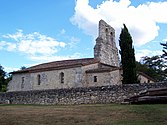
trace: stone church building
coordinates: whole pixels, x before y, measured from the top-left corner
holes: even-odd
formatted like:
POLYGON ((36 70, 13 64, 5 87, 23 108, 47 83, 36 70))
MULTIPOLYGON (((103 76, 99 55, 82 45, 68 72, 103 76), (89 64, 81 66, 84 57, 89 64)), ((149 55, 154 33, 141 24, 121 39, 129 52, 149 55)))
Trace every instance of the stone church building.
POLYGON ((99 23, 99 35, 96 40, 96 44, 94 48, 94 58, 75 59, 71 60, 56 61, 47 63, 45 63, 30 67, 23 70, 12 72, 13 77, 8 86, 8 91, 22 91, 33 90, 52 89, 63 88, 82 87, 110 85, 117 84, 121 84, 120 74, 119 67, 119 63, 118 50, 115 43, 115 31, 112 27, 102 20, 100 20, 99 23))
POLYGON ((71 60, 56 61, 47 63, 45 63, 30 67, 23 70, 12 72, 13 76, 11 81, 9 82, 8 87, 8 91, 21 91, 36 90, 51 89, 79 87, 101 86, 110 85, 121 84, 121 72, 119 67, 119 63, 118 50, 116 46, 115 39, 115 31, 112 27, 102 20, 100 20, 99 23, 99 34, 96 40, 96 44, 94 48, 94 58, 75 59, 71 60))

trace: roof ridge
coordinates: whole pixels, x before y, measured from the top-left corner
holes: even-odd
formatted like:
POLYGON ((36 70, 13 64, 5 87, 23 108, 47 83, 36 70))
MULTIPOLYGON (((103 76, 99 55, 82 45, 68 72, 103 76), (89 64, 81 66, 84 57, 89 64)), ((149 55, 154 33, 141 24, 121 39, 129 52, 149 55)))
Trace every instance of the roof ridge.
POLYGON ((53 70, 56 69, 54 70, 58 69, 62 69, 76 67, 83 66, 91 64, 98 63, 100 62, 99 59, 95 58, 82 58, 78 59, 74 59, 66 60, 56 61, 44 63, 40 64, 27 68, 26 69, 12 72, 10 73, 20 73, 31 72, 29 71, 33 72, 53 70))
POLYGON ((82 58, 78 59, 71 59, 61 60, 48 62, 35 65, 28 68, 25 69, 27 69, 32 68, 37 66, 49 64, 53 63, 58 62, 70 61, 81 60, 92 59, 96 59, 94 58, 82 58))

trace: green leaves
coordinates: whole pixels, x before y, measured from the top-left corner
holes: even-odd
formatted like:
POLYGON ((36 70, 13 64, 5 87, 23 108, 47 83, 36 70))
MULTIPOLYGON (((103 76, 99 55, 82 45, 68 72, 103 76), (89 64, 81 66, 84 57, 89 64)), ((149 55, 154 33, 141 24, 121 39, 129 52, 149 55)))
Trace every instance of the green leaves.
POLYGON ((164 54, 162 55, 162 59, 163 58, 167 60, 167 42, 165 43, 159 43, 163 46, 163 50, 164 54))
POLYGON ((139 61, 137 64, 137 71, 139 71, 143 72, 153 78, 157 81, 163 81, 167 80, 167 68, 166 63, 162 57, 163 56, 159 56, 157 55, 155 56, 149 57, 147 56, 142 58, 141 63, 139 61))

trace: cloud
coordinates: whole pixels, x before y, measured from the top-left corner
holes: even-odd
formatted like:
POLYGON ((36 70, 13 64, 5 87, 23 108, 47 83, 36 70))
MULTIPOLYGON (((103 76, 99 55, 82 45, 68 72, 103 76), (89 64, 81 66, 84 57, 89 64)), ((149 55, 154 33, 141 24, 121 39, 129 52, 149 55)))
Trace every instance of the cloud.
POLYGON ((69 41, 70 39, 70 42, 68 44, 70 48, 75 48, 80 41, 80 39, 75 37, 70 37, 69 41))
POLYGON ((54 38, 43 35, 37 32, 36 32, 29 34, 23 34, 23 32, 22 30, 18 30, 16 33, 12 34, 3 35, 3 37, 9 39, 13 41, 14 42, 8 42, 4 41, 0 42, 0 49, 6 49, 8 51, 18 51, 24 54, 27 54, 33 56, 50 56, 56 53, 57 53, 58 49, 60 48, 64 48, 66 45, 67 44, 63 42, 59 42, 54 39, 54 38))
POLYGON ((143 49, 141 50, 137 50, 135 56, 137 61, 140 61, 142 57, 149 56, 149 57, 157 55, 162 55, 162 51, 154 51, 156 50, 152 51, 147 49, 143 49))
POLYGON ((20 68, 14 68, 8 67, 4 67, 5 72, 9 72, 7 73, 20 70, 20 68))
POLYGON ((91 7, 89 4, 89 0, 76 0, 75 12, 71 19, 72 24, 76 25, 86 33, 90 35, 95 38, 97 37, 97 26, 99 19, 103 19, 108 23, 115 28, 116 32, 116 40, 118 44, 119 35, 121 30, 121 27, 124 22, 127 26, 133 38, 134 43, 136 46, 140 46, 145 44, 155 39, 158 35, 159 25, 158 27, 157 23, 167 23, 167 13, 166 15, 167 9, 167 2, 156 2, 158 3, 152 2, 148 2, 144 4, 142 4, 136 7, 132 6, 130 0, 120 0, 119 2, 111 0, 109 0, 103 1, 99 6, 98 4, 96 8, 91 7))
POLYGON ((163 42, 167 42, 167 38, 165 38, 164 40, 163 38, 163 42))
MULTIPOLYGON (((68 39, 69 43, 61 42, 57 41, 56 39, 39 33, 40 32, 36 32, 29 34, 25 34, 24 35, 23 30, 17 30, 17 32, 13 34, 9 34, 3 35, 3 38, 7 39, 9 41, 0 41, 0 50, 12 51, 13 52, 18 52, 24 55, 25 55, 31 60, 39 62, 44 62, 60 60, 69 59, 79 58, 81 55, 82 54, 75 53, 72 55, 60 56, 59 57, 57 53, 66 47, 67 48, 73 48, 77 45, 76 44, 81 40, 75 37, 68 37, 68 39)), ((62 34, 62 36, 65 32, 65 30, 63 28, 61 32, 62 34)))
POLYGON ((63 28, 60 32, 61 35, 66 33, 66 30, 64 29, 63 28))
POLYGON ((12 50, 14 49, 23 53, 25 53, 31 55, 50 55, 55 54, 58 50, 58 48, 62 48, 66 46, 67 45, 63 42, 59 42, 57 41, 53 38, 49 37, 45 35, 43 35, 37 32, 35 32, 31 34, 23 34, 23 32, 22 30, 18 30, 15 34, 11 34, 3 35, 3 37, 14 40, 14 42, 13 44, 9 42, 4 42, 7 44, 8 48, 7 50, 12 50))
POLYGON ((8 43, 10 42, 0 41, 0 50, 4 49, 4 48, 8 51, 12 51, 16 49, 16 44, 8 43))

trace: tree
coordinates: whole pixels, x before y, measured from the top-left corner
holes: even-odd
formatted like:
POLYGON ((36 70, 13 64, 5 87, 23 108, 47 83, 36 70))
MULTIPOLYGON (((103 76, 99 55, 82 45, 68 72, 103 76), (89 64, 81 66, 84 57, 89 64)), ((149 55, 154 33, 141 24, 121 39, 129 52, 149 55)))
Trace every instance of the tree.
POLYGON ((121 60, 123 72, 123 84, 137 83, 137 80, 136 69, 134 49, 132 45, 132 38, 125 24, 123 24, 124 28, 121 31, 120 37, 119 40, 120 49, 121 60))
POLYGON ((157 55, 155 56, 150 57, 146 56, 147 57, 142 57, 141 63, 139 62, 135 63, 138 65, 136 65, 137 67, 137 71, 143 72, 157 81, 163 81, 167 80, 167 72, 166 72, 167 70, 164 59, 162 58, 160 58, 162 57, 157 55))
POLYGON ((23 66, 19 69, 23 70, 26 69, 26 68, 27 67, 23 66))
POLYGON ((3 68, 0 64, 0 91, 2 91, 2 87, 5 83, 5 79, 6 73, 3 69, 3 68))
POLYGON ((167 42, 165 43, 159 43, 163 46, 163 50, 164 54, 163 53, 162 57, 167 60, 167 42))

